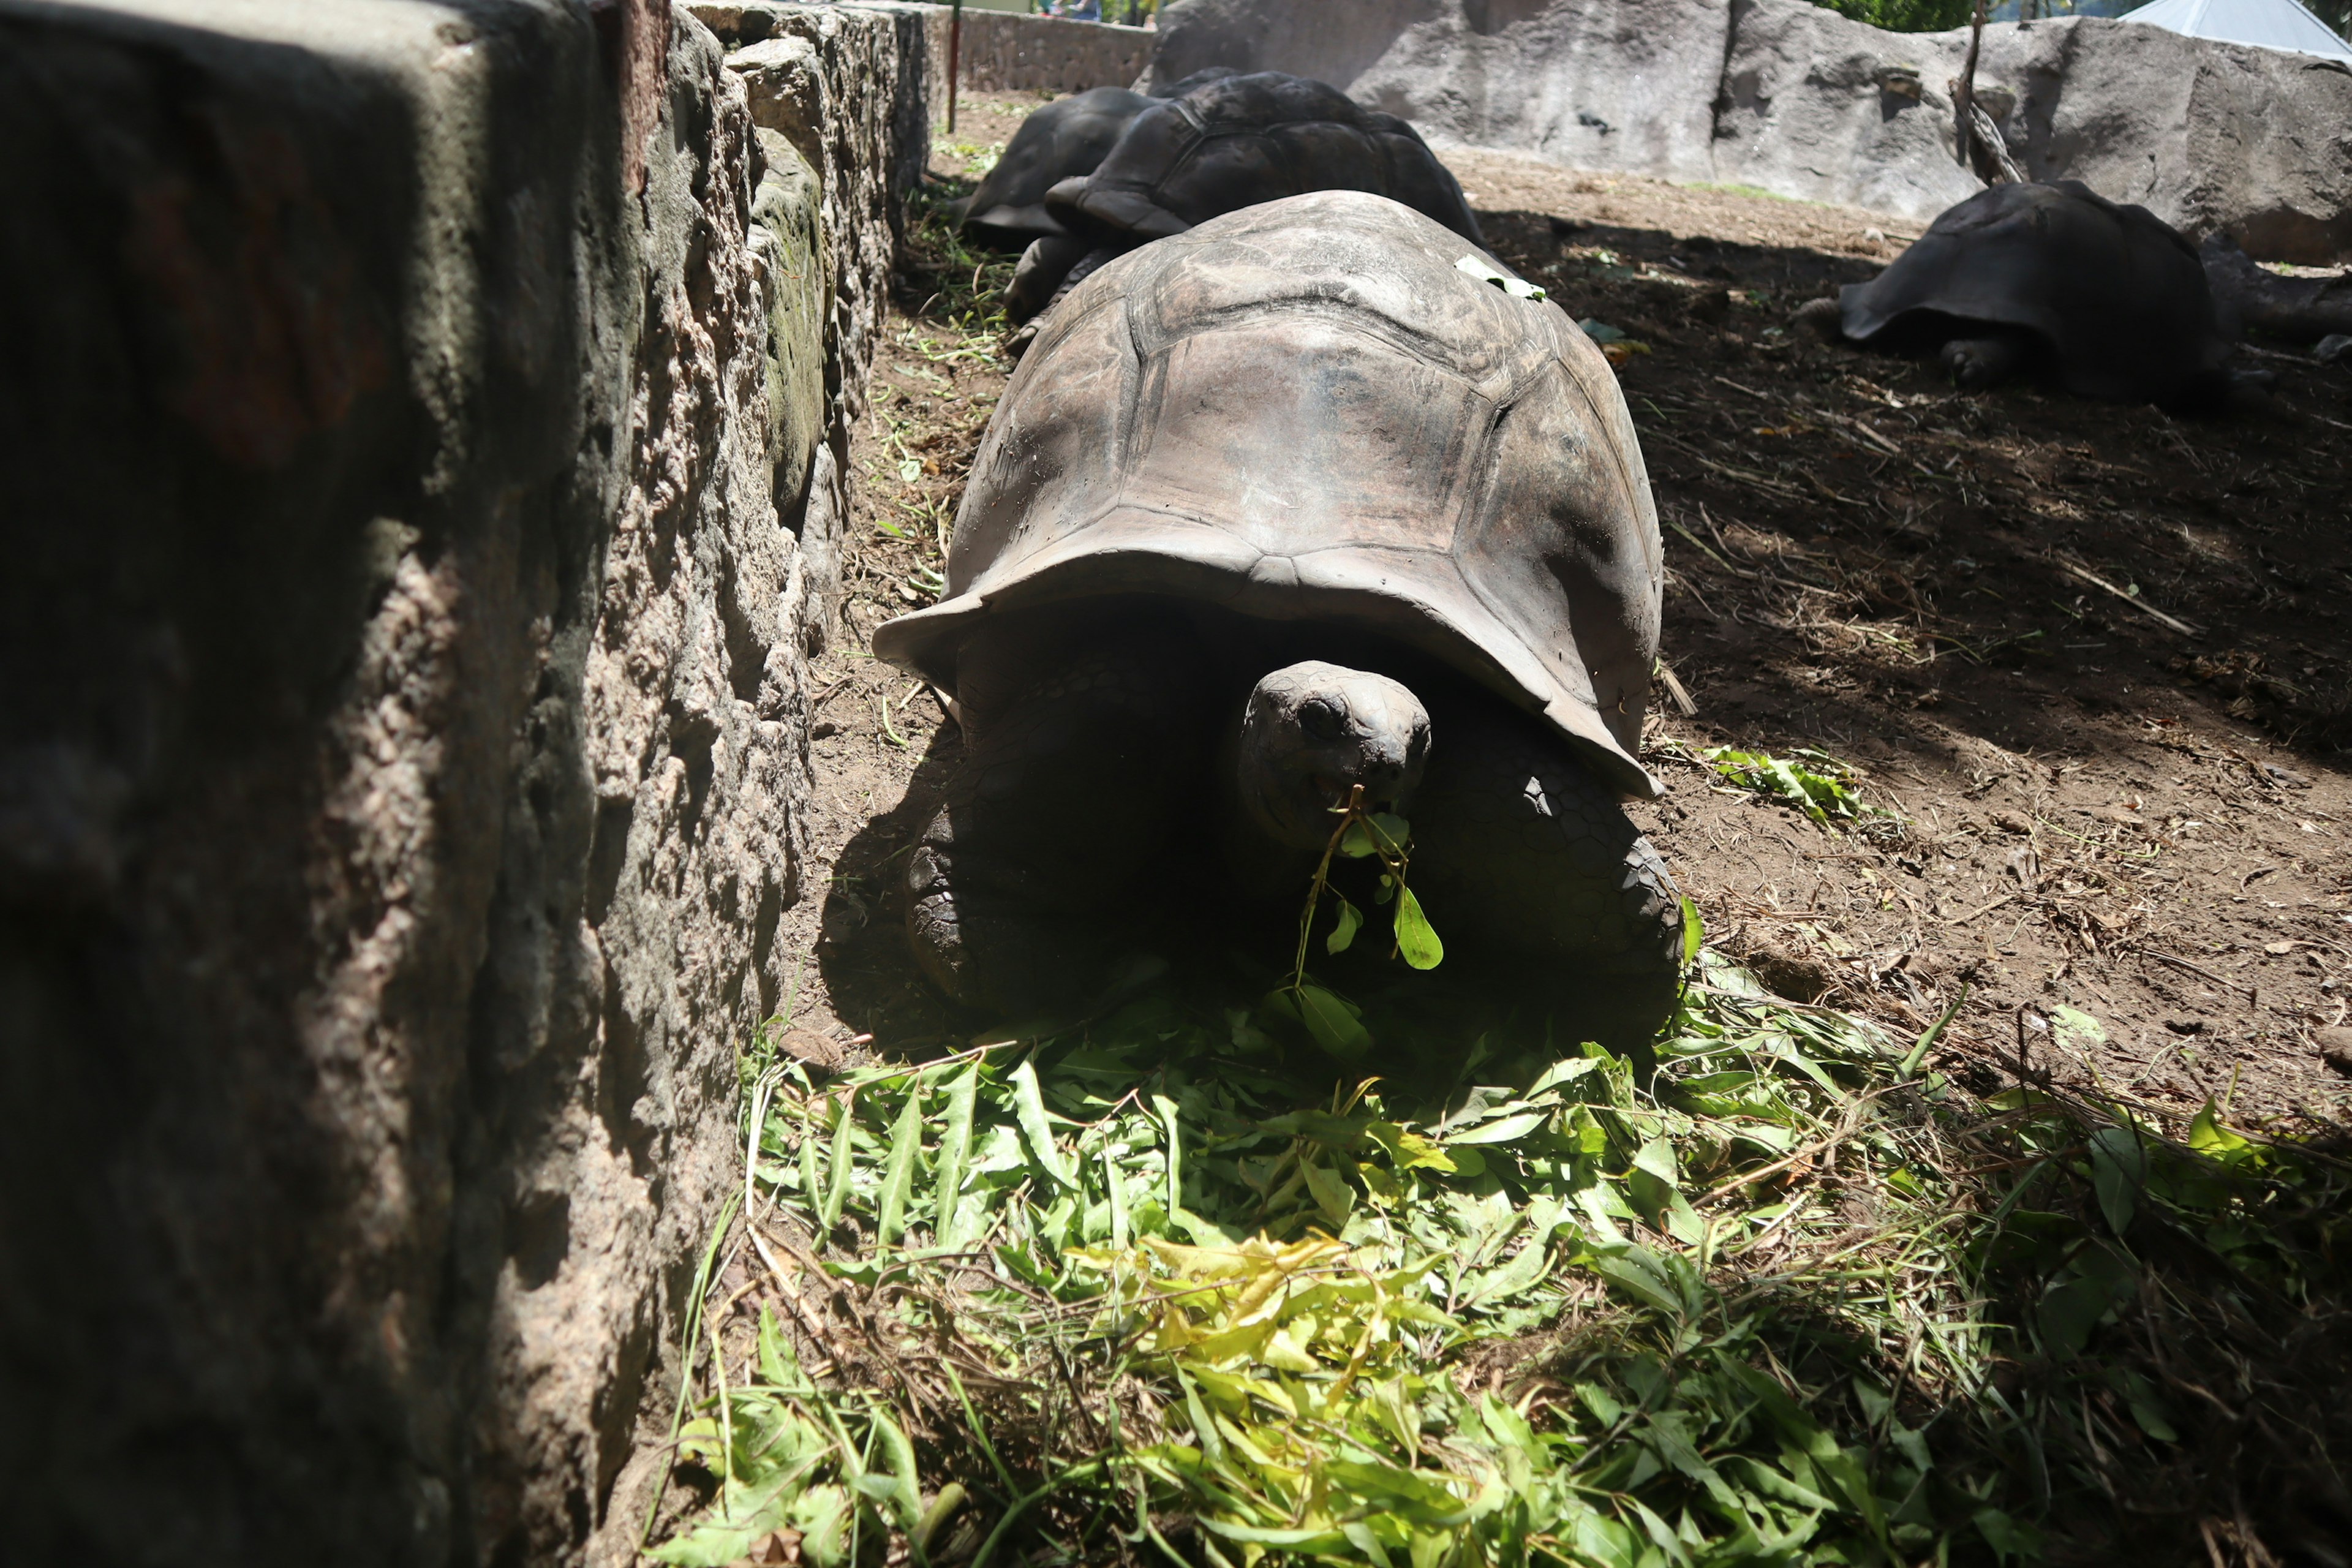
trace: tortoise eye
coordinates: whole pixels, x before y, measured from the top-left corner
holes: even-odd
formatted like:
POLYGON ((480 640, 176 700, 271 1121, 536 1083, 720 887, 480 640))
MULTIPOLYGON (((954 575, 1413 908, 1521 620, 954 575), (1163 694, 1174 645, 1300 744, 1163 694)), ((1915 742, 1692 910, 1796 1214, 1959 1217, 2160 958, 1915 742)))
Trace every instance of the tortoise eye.
POLYGON ((1299 715, 1301 727, 1309 737, 1319 741, 1333 741, 1342 738, 1348 731, 1347 716, 1339 704, 1328 697, 1317 696, 1308 699, 1300 705, 1299 715))

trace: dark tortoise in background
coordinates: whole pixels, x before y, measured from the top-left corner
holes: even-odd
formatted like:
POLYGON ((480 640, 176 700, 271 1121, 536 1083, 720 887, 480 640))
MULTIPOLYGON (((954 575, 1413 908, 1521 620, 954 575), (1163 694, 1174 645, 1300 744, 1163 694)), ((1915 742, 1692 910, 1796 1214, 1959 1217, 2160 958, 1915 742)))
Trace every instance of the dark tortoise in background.
POLYGON ((1209 68, 1147 95, 1115 87, 1097 88, 1049 102, 1030 112, 973 194, 950 208, 957 221, 991 243, 1024 247, 1036 237, 1066 232, 1044 206, 1045 194, 1062 180, 1093 173, 1131 121, 1156 100, 1177 97, 1209 82, 1237 74, 1229 68, 1209 68))
POLYGON ((1139 112, 1091 174, 1061 181, 1047 192, 1042 205, 1065 233, 1039 239, 1026 252, 1007 293, 1007 312, 1019 321, 1039 313, 1057 293, 1112 257, 1243 207, 1319 190, 1356 190, 1387 196, 1430 217, 1478 246, 1484 242, 1459 184, 1405 121, 1363 107, 1324 83, 1275 71, 1210 80, 1139 112))
POLYGON ((1878 278, 1802 307, 1797 320, 1823 337, 1895 353, 1937 355, 1963 390, 1979 390, 2021 374, 2042 374, 2076 395, 2187 410, 2210 408, 2227 393, 2227 344, 2197 249, 2146 208, 2108 202, 2077 181, 2048 184, 2005 184, 1990 187, 1947 210, 1878 278))
POLYGON ((1662 611, 1659 528, 1633 426, 1607 362, 1556 306, 1498 289, 1463 237, 1383 196, 1336 191, 1255 205, 1132 252, 1100 268, 1054 310, 991 421, 954 528, 945 600, 880 627, 876 653, 953 691, 966 754, 908 867, 908 932, 926 972, 954 999, 1015 1016, 1088 1005, 1160 948, 1148 913, 1189 878, 1216 927, 1244 906, 1291 922, 1349 791, 1410 816, 1412 886, 1447 945, 1447 966, 1499 964, 1548 987, 1546 1005, 1588 1002, 1643 1040, 1671 1005, 1682 940, 1679 900, 1664 865, 1617 803, 1656 792, 1636 755, 1662 611))

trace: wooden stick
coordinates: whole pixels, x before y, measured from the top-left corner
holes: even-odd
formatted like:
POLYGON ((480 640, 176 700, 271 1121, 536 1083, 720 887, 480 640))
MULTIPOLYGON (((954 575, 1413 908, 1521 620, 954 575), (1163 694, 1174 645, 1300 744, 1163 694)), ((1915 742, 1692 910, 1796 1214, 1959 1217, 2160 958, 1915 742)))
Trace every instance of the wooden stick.
POLYGON ((2063 569, 2120 599, 2168 627, 2187 636, 2202 636, 2200 628, 2160 611, 2082 566, 2062 557, 2055 557, 2056 562, 2063 569))
POLYGON ((2253 985, 2231 980, 2190 962, 2155 949, 2143 946, 2137 950, 2143 954, 2230 989, 2245 992, 2251 1003, 2258 1003, 2258 993, 2253 985))
POLYGON ((1669 667, 1660 658, 1656 666, 1658 675, 1669 692, 1682 716, 1685 718, 1695 718, 1697 710, 1694 702, 1682 684, 1669 667))
POLYGON ((1975 131, 1973 121, 1973 83, 1979 55, 1981 34, 1987 19, 1987 0, 1976 0, 1972 19, 1970 39, 1962 74, 1954 89, 1957 154, 1960 165, 1974 172, 1970 143, 1975 131))

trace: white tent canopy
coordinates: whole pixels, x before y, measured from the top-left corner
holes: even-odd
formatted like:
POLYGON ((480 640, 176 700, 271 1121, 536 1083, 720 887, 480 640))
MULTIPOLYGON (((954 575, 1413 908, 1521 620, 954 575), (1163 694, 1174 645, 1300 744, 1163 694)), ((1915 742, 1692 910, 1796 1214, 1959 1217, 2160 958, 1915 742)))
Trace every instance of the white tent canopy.
POLYGON ((2296 0, 2157 0, 2125 14, 2121 20, 2151 24, 2187 36, 2304 53, 2332 58, 2352 65, 2352 48, 2296 0))

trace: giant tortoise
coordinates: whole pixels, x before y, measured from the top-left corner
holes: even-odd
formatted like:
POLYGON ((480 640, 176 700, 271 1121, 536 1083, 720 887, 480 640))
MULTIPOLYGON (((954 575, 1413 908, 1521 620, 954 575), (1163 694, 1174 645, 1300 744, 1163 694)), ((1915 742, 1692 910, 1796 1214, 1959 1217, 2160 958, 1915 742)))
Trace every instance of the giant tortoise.
POLYGON ((952 998, 1019 1015, 1096 997, 1153 942, 1138 913, 1187 877, 1213 888, 1216 910, 1297 908, 1349 792, 1410 816, 1412 885, 1453 953, 1631 998, 1662 1016, 1678 962, 1679 901, 1663 863, 1617 804, 1656 789, 1636 756, 1662 611, 1660 536, 1642 458, 1622 395, 1602 355, 1538 289, 1507 290, 1461 236, 1384 196, 1333 191, 1255 205, 1118 258, 1077 287, 1051 314, 991 420, 955 523, 944 599, 879 627, 875 652, 953 692, 965 756, 909 862, 908 929, 923 966, 952 998))
POLYGON ((1007 295, 1008 311, 1017 321, 1036 314, 1065 287, 1117 254, 1240 208, 1311 191, 1349 189, 1382 194, 1427 216, 1477 245, 1484 241, 1458 183, 1406 121, 1363 107, 1325 83, 1276 72, 1261 72, 1211 80, 1138 113, 1092 173, 1061 181, 1045 195, 1044 208, 1066 233, 1040 239, 1026 252, 1007 295))
POLYGON ((2220 332, 2204 268, 2189 241, 2142 206, 2113 204, 2074 180, 2047 184, 2004 184, 1990 187, 1948 209, 1878 278, 1802 307, 1798 319, 1824 337, 1899 353, 1937 354, 1963 390, 1978 390, 2025 371, 2043 373, 2077 395, 2180 408, 2209 405, 2226 390, 2227 342, 2220 332))
POLYGON ((1131 121, 1159 99, 1178 97, 1205 83, 1237 74, 1229 68, 1209 68, 1146 95, 1118 87, 1095 88, 1040 106, 1025 118, 972 195, 950 208, 958 222, 993 242, 1026 245, 1034 238, 1066 232, 1043 205, 1046 192, 1062 180, 1093 173, 1131 121))

